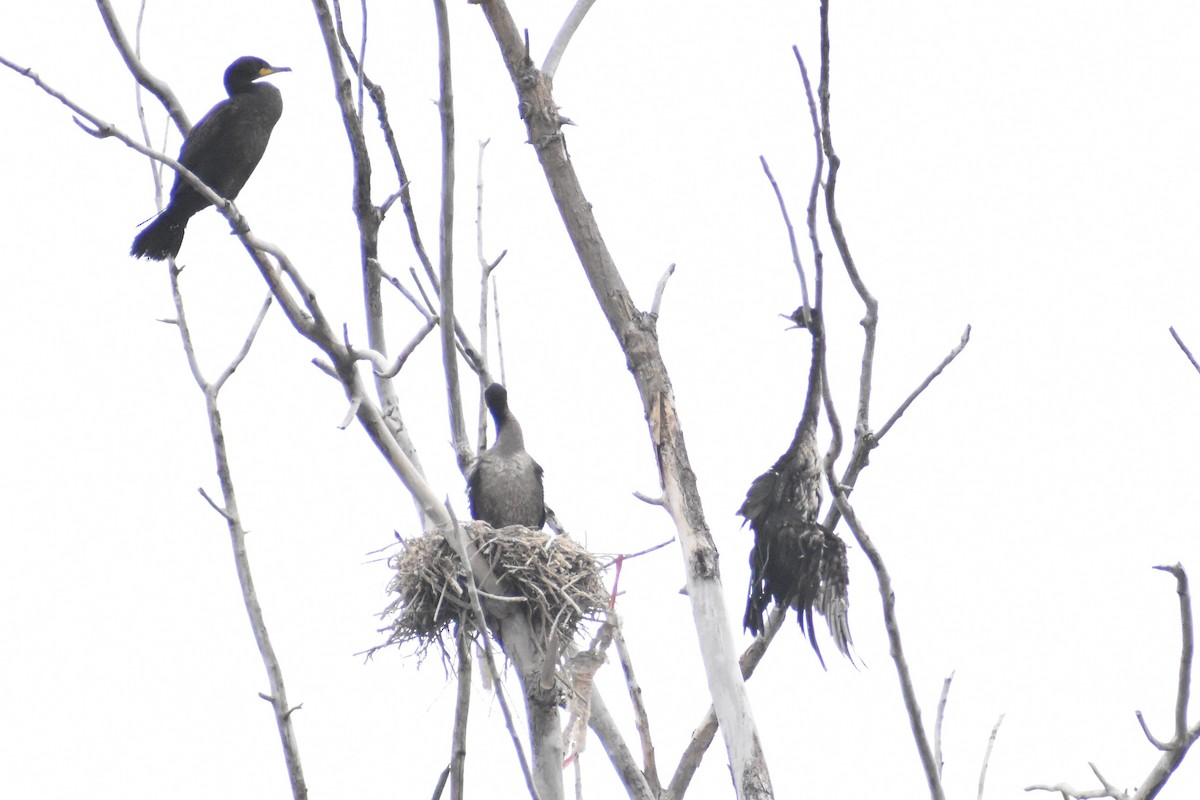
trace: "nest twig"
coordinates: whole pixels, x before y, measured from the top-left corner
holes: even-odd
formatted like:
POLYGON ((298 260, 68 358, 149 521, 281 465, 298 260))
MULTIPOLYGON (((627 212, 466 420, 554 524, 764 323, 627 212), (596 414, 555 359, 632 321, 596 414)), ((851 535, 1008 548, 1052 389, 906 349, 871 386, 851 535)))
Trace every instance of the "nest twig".
MULTIPOLYGON (((535 631, 547 642, 553 636, 564 644, 573 640, 582 622, 600 617, 607 606, 608 598, 595 557, 571 538, 516 526, 495 530, 481 522, 465 525, 472 551, 480 552, 504 591, 503 596, 481 592, 485 613, 518 611, 528 615, 535 631)), ((399 596, 382 612, 390 635, 385 645, 414 645, 420 657, 435 643, 445 655, 453 646, 453 623, 472 626, 465 568, 451 546, 438 532, 409 541, 404 550, 388 562, 396 572, 387 589, 399 596)))

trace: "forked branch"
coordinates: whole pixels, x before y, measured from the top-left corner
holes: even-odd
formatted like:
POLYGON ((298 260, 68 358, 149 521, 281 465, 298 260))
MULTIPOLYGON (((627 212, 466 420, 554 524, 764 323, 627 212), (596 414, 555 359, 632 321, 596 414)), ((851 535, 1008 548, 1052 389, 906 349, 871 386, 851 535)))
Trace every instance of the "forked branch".
POLYGON ((1200 736, 1200 722, 1189 727, 1187 721, 1194 652, 1194 627, 1188 578, 1182 564, 1154 566, 1154 568, 1175 576, 1180 609, 1181 646, 1174 712, 1174 732, 1168 741, 1160 741, 1151 733, 1141 711, 1136 712, 1137 721, 1147 739, 1161 754, 1137 789, 1131 794, 1118 790, 1104 778, 1094 764, 1088 764, 1102 787, 1098 790, 1078 790, 1066 784, 1037 784, 1026 787, 1027 792, 1037 791, 1058 792, 1067 800, 1083 800, 1089 798, 1113 798, 1117 800, 1150 800, 1157 797, 1183 761, 1191 747, 1200 736))

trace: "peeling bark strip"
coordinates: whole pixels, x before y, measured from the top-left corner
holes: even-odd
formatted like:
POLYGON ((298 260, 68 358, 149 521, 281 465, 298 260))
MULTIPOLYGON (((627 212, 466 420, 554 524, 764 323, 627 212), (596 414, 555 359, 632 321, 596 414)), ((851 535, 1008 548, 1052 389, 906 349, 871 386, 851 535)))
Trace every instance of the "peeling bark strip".
POLYGON ((718 554, 705 518, 674 405, 672 388, 658 344, 654 316, 637 311, 605 243, 563 144, 560 115, 552 94, 552 80, 533 66, 525 43, 503 0, 484 0, 479 4, 492 28, 519 98, 519 110, 566 228, 597 299, 627 359, 639 391, 657 459, 666 506, 676 525, 684 559, 688 593, 711 696, 725 741, 739 798, 773 798, 769 774, 738 665, 720 580, 718 554))

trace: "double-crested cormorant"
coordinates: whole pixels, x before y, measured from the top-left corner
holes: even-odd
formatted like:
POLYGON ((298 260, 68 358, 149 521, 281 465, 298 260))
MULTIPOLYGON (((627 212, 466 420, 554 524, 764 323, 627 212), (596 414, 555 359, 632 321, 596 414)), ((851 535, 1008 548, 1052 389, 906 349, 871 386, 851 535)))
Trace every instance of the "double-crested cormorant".
POLYGON ((764 628, 763 616, 770 601, 795 608, 800 625, 824 667, 813 624, 813 608, 825 617, 837 648, 848 657, 851 638, 848 623, 848 569, 845 545, 840 538, 816 522, 821 503, 821 460, 817 450, 816 433, 821 387, 820 321, 815 316, 806 323, 796 320, 814 333, 813 356, 804 413, 789 447, 770 469, 754 480, 739 511, 754 533, 754 545, 750 556, 751 576, 743 627, 758 635, 764 628))
POLYGON ((486 522, 495 529, 518 524, 533 529, 540 529, 546 521, 542 474, 542 469, 525 450, 521 426, 509 410, 506 389, 498 383, 492 383, 485 391, 485 402, 494 420, 496 431, 496 442, 480 455, 468 473, 468 495, 472 518, 486 522))
MULTIPOLYGON (((184 141, 178 160, 222 197, 234 200, 263 156, 273 129, 281 115, 283 106, 280 90, 268 83, 255 83, 259 78, 291 69, 273 66, 261 58, 247 56, 235 60, 225 71, 224 84, 229 96, 211 109, 194 127, 184 141)), ((210 204, 189 181, 176 174, 168 206, 135 238, 130 251, 132 256, 160 260, 178 255, 188 220, 210 204)))

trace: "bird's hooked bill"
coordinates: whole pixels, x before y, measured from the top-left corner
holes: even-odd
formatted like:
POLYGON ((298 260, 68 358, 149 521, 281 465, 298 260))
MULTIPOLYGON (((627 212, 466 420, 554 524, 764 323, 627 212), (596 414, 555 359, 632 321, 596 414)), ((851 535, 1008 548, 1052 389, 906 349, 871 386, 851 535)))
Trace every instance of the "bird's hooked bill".
POLYGON ((293 71, 290 67, 281 67, 268 65, 260 69, 259 73, 260 77, 265 77, 277 73, 293 71))

